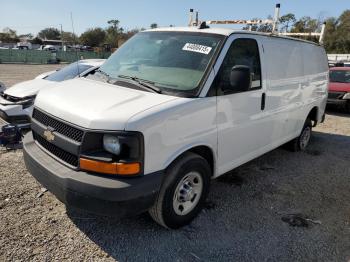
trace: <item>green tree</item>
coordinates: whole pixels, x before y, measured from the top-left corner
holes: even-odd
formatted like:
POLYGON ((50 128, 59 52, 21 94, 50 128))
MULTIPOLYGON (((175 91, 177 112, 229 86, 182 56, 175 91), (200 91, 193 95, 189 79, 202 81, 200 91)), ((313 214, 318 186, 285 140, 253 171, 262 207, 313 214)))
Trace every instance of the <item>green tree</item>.
MULTIPOLYGON (((255 31, 264 32, 272 32, 272 25, 270 24, 262 24, 258 26, 257 25, 257 30, 255 31)), ((270 20, 272 20, 273 19, 271 15, 270 15, 266 18, 270 20)))
POLYGON ((151 30, 152 29, 158 28, 158 24, 156 23, 152 23, 150 26, 151 30))
MULTIPOLYGON (((243 29, 244 30, 248 30, 250 29, 252 31, 258 31, 258 25, 254 24, 255 25, 247 25, 243 26, 242 30, 243 29)), ((259 18, 254 18, 251 20, 259 20, 259 18)))
POLYGON ((11 29, 12 28, 6 27, 3 29, 3 33, 8 35, 8 36, 13 38, 17 37, 16 31, 11 29))
POLYGON ((326 19, 326 25, 324 37, 324 44, 325 48, 328 53, 332 53, 336 52, 337 46, 337 22, 338 24, 337 18, 333 17, 326 19))
POLYGON ((289 32, 290 26, 292 26, 296 21, 295 15, 291 13, 288 13, 288 14, 281 16, 279 20, 280 26, 280 31, 283 32, 289 32))
POLYGON ((61 37, 60 32, 57 28, 52 28, 46 28, 42 30, 38 33, 38 37, 42 39, 55 40, 60 40, 61 37))
POLYGON ((22 34, 17 37, 22 38, 34 39, 32 38, 34 37, 33 34, 29 33, 27 34, 22 34))
POLYGON ((312 19, 312 18, 308 16, 304 16, 294 23, 293 27, 291 31, 291 32, 296 33, 309 33, 317 31, 317 29, 319 29, 321 22, 316 19, 312 19))
POLYGON ((43 42, 40 38, 36 37, 32 39, 31 42, 33 44, 37 44, 42 45, 43 43, 43 42))
POLYGON ((104 43, 106 37, 106 33, 102 28, 96 27, 98 28, 93 28, 89 29, 83 33, 80 37, 80 42, 85 45, 95 47, 97 47, 104 43))
POLYGON ((335 32, 336 41, 335 46, 335 51, 338 53, 350 53, 350 10, 347 10, 342 13, 337 22, 337 26, 335 32))
MULTIPOLYGON (((321 30, 321 27, 322 21, 318 20, 319 19, 314 19, 308 16, 304 16, 295 22, 292 29, 291 30, 292 33, 311 33, 316 32, 321 30)), ((300 38, 302 38, 311 41, 318 42, 320 38, 316 37, 310 36, 305 37, 306 36, 300 38)))
POLYGON ((120 36, 123 32, 123 28, 120 28, 119 25, 120 21, 116 19, 112 20, 108 20, 110 21, 106 22, 110 25, 109 26, 106 30, 106 43, 110 45, 111 47, 116 48, 119 46, 118 41, 119 43, 120 37, 120 36))
POLYGON ((71 45, 76 43, 78 41, 78 37, 74 34, 71 32, 67 32, 63 31, 62 34, 62 40, 67 44, 71 44, 71 45))
POLYGON ((15 30, 10 29, 10 28, 7 27, 3 29, 3 33, 0 33, 0 41, 4 43, 15 43, 19 42, 19 39, 17 35, 15 30))

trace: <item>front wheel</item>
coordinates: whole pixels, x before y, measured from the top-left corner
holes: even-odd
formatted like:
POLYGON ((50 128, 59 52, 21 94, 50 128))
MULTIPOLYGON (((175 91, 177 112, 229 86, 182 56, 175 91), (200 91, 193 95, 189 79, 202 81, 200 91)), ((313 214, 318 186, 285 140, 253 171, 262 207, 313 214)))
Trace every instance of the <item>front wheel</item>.
POLYGON ((210 183, 211 170, 209 165, 205 159, 198 155, 190 152, 188 152, 174 162, 167 170, 165 176, 166 176, 158 196, 153 206, 149 211, 150 215, 156 222, 165 227, 168 228, 176 229, 188 224, 195 218, 202 209, 209 191, 210 183))

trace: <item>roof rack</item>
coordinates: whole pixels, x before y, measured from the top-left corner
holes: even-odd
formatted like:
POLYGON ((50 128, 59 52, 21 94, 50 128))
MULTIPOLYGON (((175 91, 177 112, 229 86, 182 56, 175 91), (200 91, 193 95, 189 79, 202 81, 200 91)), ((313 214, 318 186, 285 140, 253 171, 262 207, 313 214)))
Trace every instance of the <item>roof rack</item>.
POLYGON ((195 14, 195 20, 193 17, 194 10, 190 8, 189 21, 189 26, 196 26, 200 29, 210 28, 208 25, 213 24, 245 24, 249 26, 248 31, 252 31, 252 25, 265 24, 265 25, 270 24, 272 25, 272 29, 271 34, 276 35, 291 36, 314 36, 319 37, 319 44, 323 44, 325 29, 326 23, 322 24, 322 28, 320 33, 285 33, 279 32, 278 27, 280 16, 280 10, 281 4, 276 4, 274 15, 274 19, 269 19, 261 20, 263 19, 243 20, 217 20, 199 21, 199 14, 197 10, 195 14))
POLYGON ((288 36, 292 36, 290 37, 297 36, 310 36, 319 37, 319 43, 322 44, 323 44, 325 31, 326 24, 325 21, 322 25, 321 32, 319 33, 314 32, 306 33, 289 33, 285 32, 279 33, 279 35, 288 36))

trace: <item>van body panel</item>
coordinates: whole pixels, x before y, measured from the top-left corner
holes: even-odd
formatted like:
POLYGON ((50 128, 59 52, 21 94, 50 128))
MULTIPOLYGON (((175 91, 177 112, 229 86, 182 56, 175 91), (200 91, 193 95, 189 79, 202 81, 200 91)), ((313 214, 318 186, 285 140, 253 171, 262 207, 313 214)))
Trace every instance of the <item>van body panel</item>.
POLYGON ((127 122, 126 130, 135 131, 140 131, 143 133, 145 142, 145 174, 165 169, 171 162, 184 152, 197 146, 206 146, 212 150, 215 160, 217 157, 217 128, 216 123, 217 119, 216 108, 216 97, 209 97, 205 98, 180 98, 149 109, 133 116, 127 122))
POLYGON ((270 143, 273 139, 273 133, 274 125, 271 118, 261 109, 262 97, 266 90, 266 79, 265 62, 262 56, 263 52, 263 46, 259 40, 259 36, 239 34, 233 34, 226 42, 225 46, 215 67, 215 71, 219 72, 222 64, 233 42, 237 39, 252 39, 256 41, 259 49, 261 69, 261 89, 245 92, 217 96, 217 116, 218 138, 218 175, 222 174, 230 170, 239 165, 243 161, 251 156, 256 151, 270 143))
POLYGON ((39 93, 35 103, 37 107, 61 119, 79 126, 90 129, 103 130, 124 130, 128 119, 135 114, 152 107, 178 98, 173 96, 161 95, 134 89, 127 88, 106 83, 80 78, 59 83, 50 90, 44 90, 39 93))

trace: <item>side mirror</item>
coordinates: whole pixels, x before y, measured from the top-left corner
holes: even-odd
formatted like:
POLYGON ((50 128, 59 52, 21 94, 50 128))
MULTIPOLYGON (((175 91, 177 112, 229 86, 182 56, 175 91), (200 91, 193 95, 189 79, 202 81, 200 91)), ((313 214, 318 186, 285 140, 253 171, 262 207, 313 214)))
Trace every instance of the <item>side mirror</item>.
POLYGON ((251 87, 252 84, 251 71, 249 67, 244 65, 237 65, 232 68, 230 75, 230 92, 241 92, 248 91, 251 87))

